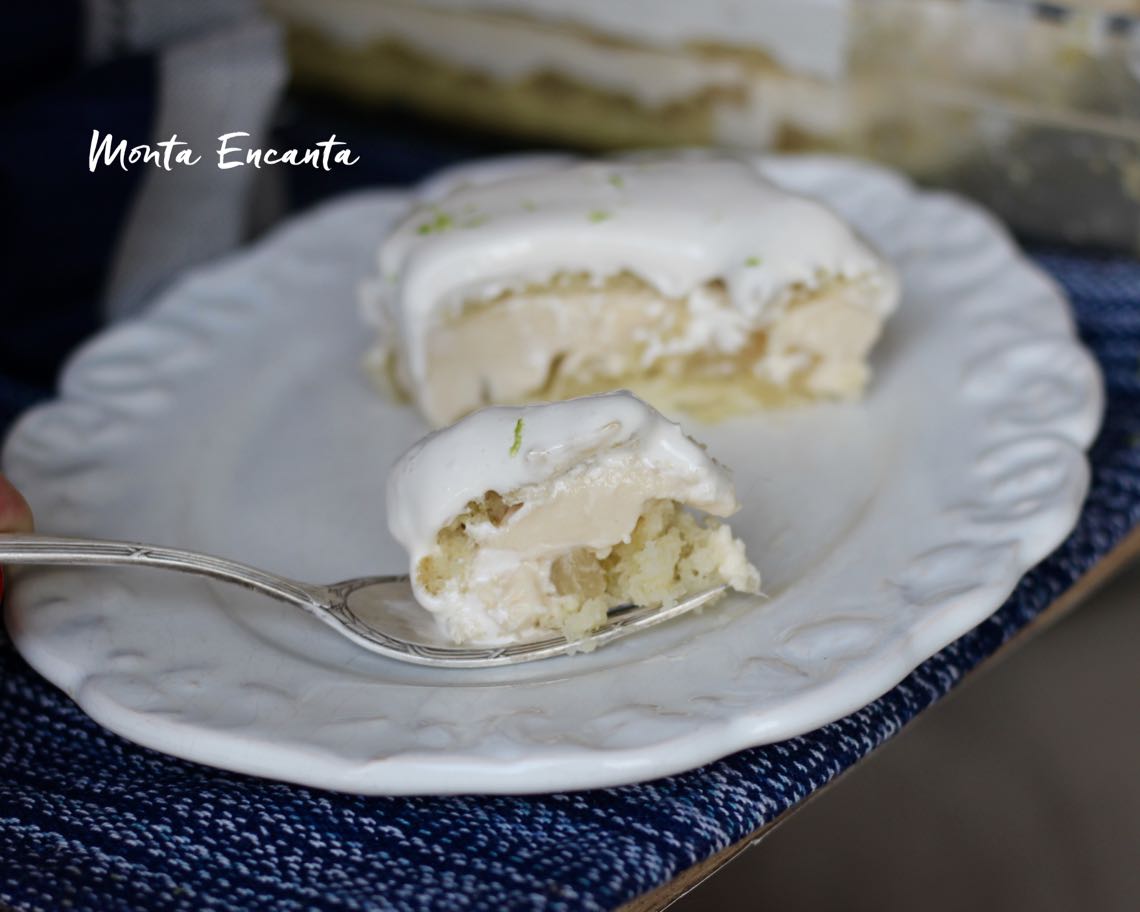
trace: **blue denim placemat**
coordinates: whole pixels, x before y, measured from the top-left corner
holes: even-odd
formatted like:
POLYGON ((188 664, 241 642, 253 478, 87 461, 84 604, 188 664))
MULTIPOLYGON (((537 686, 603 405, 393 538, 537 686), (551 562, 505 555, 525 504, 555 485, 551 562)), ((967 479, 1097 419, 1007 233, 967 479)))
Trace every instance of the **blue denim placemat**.
MULTIPOLYGON (((777 816, 866 755, 948 691, 1110 551, 1140 518, 1140 262, 1039 248, 1034 255, 1071 293, 1082 336, 1099 358, 1107 380, 1108 409, 1104 428, 1092 451, 1092 489, 1077 528, 1059 549, 1026 577, 1000 611, 927 662, 876 703, 804 737, 739 753, 692 772, 638 786, 534 797, 362 798, 267 782, 171 759, 128 743, 88 720, 68 698, 28 669, 5 639, 0 647, 0 898, 20 909, 108 912, 112 910, 427 910, 606 910, 655 887, 777 816)), ((30 397, 28 391, 0 385, 0 424, 30 397)))

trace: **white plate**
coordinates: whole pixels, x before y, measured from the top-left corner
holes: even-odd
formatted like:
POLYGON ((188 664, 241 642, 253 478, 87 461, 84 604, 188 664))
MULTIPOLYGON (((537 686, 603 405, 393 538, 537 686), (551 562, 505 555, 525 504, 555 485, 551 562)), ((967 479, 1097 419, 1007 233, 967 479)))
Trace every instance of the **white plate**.
MULTIPOLYGON (((875 356, 877 375, 865 403, 791 411, 690 430, 735 470, 743 510, 733 522, 763 574, 769 600, 737 596, 708 611, 597 652, 500 671, 441 672, 393 663, 364 652, 302 613, 233 588, 151 571, 51 569, 22 574, 12 593, 8 622, 20 652, 100 723, 141 744, 207 764, 321 787, 365 793, 530 792, 613 785, 682 771, 739 749, 803 733, 868 703, 999 606, 1024 572, 1058 544, 1075 523, 1088 483, 1085 449, 1099 425, 1103 399, 1097 369, 1076 340, 1065 304, 1055 287, 1023 259, 990 217, 956 198, 919 193, 888 172, 841 160, 770 160, 766 166, 780 184, 824 198, 860 227, 901 268, 906 296, 875 356)), ((331 203, 299 218, 248 252, 185 278, 144 319, 103 335, 72 360, 58 400, 25 416, 7 442, 6 466, 51 532, 138 539, 207 550, 315 582, 407 568, 386 529, 383 480, 393 457, 426 429, 416 415, 377 396, 359 369, 370 336, 356 318, 354 286, 370 270, 378 239, 403 202, 399 194, 367 193, 331 203)))

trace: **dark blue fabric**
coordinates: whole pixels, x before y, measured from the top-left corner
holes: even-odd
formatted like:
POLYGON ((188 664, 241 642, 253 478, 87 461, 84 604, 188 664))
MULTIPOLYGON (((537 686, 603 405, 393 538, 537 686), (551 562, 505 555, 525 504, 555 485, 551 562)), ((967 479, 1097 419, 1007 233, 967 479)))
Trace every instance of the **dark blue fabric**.
POLYGON ((66 79, 81 65, 84 39, 84 13, 82 0, 53 0, 49 2, 29 4, 8 4, 5 10, 3 38, 4 53, 0 55, 0 103, 22 96, 47 84, 66 79))
MULTIPOLYGON (((361 798, 260 781, 171 759, 125 742, 91 722, 62 694, 30 671, 5 640, 0 647, 0 896, 19 909, 128 910, 538 910, 606 910, 662 883, 778 815, 891 737, 1057 598, 1140 521, 1140 264, 1127 258, 1038 249, 1034 255, 1071 293, 1081 333, 1105 369, 1108 392, 1107 422, 1092 451, 1093 475, 1090 495, 1076 530, 1054 554, 1024 578, 1007 603, 987 621, 924 664, 888 694, 861 711, 801 738, 746 751, 686 774, 639 786, 539 797, 361 798)), ((11 411, 29 392, 0 385, 0 407, 11 411)))
MULTIPOLYGON (((93 174, 88 167, 88 150, 94 128, 133 145, 149 141, 156 110, 156 75, 153 57, 131 56, 64 76, 46 85, 25 85, 23 93, 0 108, 0 214, 4 227, 0 255, 0 374, 27 384, 49 387, 66 354, 97 329, 98 299, 112 262, 112 254, 144 170, 100 166, 93 174)), ((6 396, 0 389, 0 410, 6 396)))

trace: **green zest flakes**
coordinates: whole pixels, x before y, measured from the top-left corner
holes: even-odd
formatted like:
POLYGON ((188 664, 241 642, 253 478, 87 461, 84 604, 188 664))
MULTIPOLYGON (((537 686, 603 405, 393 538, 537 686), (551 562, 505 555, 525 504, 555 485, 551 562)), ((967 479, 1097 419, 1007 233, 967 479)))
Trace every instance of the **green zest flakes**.
POLYGON ((453 227, 453 218, 445 212, 439 210, 430 221, 420 224, 417 229, 417 233, 421 235, 427 235, 435 233, 441 233, 448 230, 453 227))
POLYGON ((524 418, 519 418, 515 424, 513 434, 513 442, 508 453, 511 457, 516 456, 521 446, 524 424, 524 418))
POLYGON ((622 176, 615 173, 608 178, 608 182, 614 187, 620 189, 624 187, 624 180, 622 176))
POLYGON ((598 223, 606 221, 612 218, 612 213, 604 210, 593 210, 588 214, 588 218, 591 223, 598 223))
POLYGON ((762 258, 756 255, 753 255, 746 258, 743 264, 748 267, 756 267, 762 264, 762 258))

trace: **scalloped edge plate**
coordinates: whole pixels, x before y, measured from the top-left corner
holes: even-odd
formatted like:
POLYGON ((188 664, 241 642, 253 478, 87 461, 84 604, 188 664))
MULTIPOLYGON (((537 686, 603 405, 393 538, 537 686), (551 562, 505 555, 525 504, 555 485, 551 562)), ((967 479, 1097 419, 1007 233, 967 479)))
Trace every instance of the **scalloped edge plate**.
MULTIPOLYGON (((691 429, 736 471, 744 511, 732 520, 765 575, 768 599, 734 596, 717 607, 596 652, 505 670, 441 672, 398 665, 362 651, 304 615, 242 591, 150 571, 45 569, 19 573, 10 596, 7 622, 20 653, 102 725, 140 744, 217 767, 320 787, 370 794, 548 791, 622 784, 689 769, 740 749, 804 733, 869 703, 1000 606, 1023 574, 1059 544, 1075 523, 1089 483, 1085 450, 1099 428, 1104 398, 1096 364, 1080 345, 1060 291, 1021 255, 995 220, 959 198, 918 192, 902 178, 877 167, 831 158, 765 158, 758 164, 781 184, 828 201, 896 262, 904 282, 904 301, 875 354, 876 377, 864 403, 822 406, 691 429)), ((144 318, 108 331, 77 353, 64 374, 59 399, 25 415, 7 440, 4 465, 36 509, 40 527, 54 533, 128 538, 207 550, 317 581, 401 569, 402 557, 383 526, 383 478, 391 458, 425 430, 417 416, 370 391, 357 362, 370 342, 355 313, 353 286, 370 271, 377 243, 407 197, 373 191, 337 200, 297 217, 248 251, 190 274, 168 291, 144 318)))

